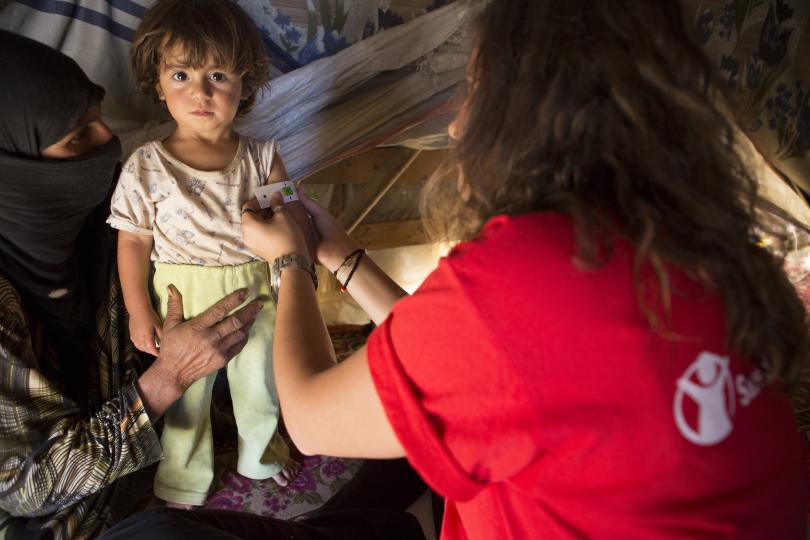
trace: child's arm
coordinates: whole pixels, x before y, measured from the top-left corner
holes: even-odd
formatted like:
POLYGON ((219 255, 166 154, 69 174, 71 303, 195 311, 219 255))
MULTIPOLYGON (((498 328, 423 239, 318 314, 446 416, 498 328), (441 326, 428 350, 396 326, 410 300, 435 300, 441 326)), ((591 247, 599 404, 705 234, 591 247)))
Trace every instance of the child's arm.
MULTIPOLYGON (((290 213, 303 233, 309 247, 309 256, 311 261, 315 262, 315 247, 318 243, 317 232, 308 213, 300 201, 291 201, 284 206, 290 213)), ((289 180, 289 176, 284 165, 280 155, 276 154, 274 157, 272 167, 267 179, 268 184, 285 180, 289 180)), ((273 261, 267 261, 272 264, 273 261)))
POLYGON ((129 324, 130 336, 133 343, 139 350, 157 356, 158 350, 155 341, 155 335, 159 341, 162 333, 162 322, 152 306, 148 289, 148 279, 149 259, 152 248, 153 239, 151 235, 135 233, 119 230, 118 235, 118 269, 125 305, 129 314, 129 324))
POLYGON ((267 178, 266 183, 271 184, 269 183, 279 182, 285 180, 289 180, 288 174, 281 157, 277 152, 273 158, 272 166, 267 178))

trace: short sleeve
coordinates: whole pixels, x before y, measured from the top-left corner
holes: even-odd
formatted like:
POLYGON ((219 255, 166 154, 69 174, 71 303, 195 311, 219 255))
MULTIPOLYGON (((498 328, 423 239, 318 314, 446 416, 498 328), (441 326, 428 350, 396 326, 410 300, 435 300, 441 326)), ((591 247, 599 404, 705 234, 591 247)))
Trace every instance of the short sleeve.
POLYGON ((413 295, 400 301, 387 319, 370 335, 367 351, 371 373, 388 418, 410 461, 428 483, 441 494, 456 501, 470 500, 487 484, 503 480, 521 469, 537 455, 536 444, 526 425, 537 425, 534 421, 526 422, 532 414, 519 378, 503 354, 497 336, 491 335, 486 323, 486 314, 481 314, 468 293, 471 284, 464 283, 445 259, 413 295))
POLYGON ((125 164, 120 175, 111 200, 111 213, 107 223, 114 228, 130 232, 151 235, 155 216, 155 205, 151 195, 157 191, 156 179, 152 179, 148 173, 149 167, 142 163, 142 157, 137 150, 125 164))
POLYGON ((270 140, 252 140, 251 151, 254 155, 256 163, 257 170, 260 175, 258 185, 265 185, 272 169, 275 158, 279 150, 279 146, 276 139, 270 140))

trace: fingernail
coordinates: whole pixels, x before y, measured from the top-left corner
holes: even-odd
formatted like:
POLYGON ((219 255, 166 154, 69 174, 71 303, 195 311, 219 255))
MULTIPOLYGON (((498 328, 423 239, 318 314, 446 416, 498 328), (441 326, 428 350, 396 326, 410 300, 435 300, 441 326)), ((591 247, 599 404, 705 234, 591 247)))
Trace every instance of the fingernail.
POLYGON ((242 300, 244 300, 247 296, 248 292, 249 291, 245 288, 239 290, 238 297, 242 300))
POLYGON ((171 284, 167 286, 167 293, 170 298, 173 298, 174 296, 174 286, 171 284))

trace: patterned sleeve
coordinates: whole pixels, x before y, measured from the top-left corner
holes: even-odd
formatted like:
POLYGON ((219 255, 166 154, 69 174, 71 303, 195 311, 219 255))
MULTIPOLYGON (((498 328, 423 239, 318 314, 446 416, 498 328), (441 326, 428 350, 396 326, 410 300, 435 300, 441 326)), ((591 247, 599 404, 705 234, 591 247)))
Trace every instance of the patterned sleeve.
POLYGON ((266 141, 258 140, 254 140, 253 148, 255 152, 258 161, 257 166, 260 176, 258 185, 266 185, 276 156, 279 150, 279 146, 276 139, 266 141))
POLYGON ((111 214, 106 223, 114 228, 130 232, 151 235, 155 216, 154 202, 151 196, 155 189, 149 175, 150 169, 147 158, 150 154, 146 152, 143 146, 131 155, 123 167, 111 201, 111 214))
POLYGON ((81 417, 77 406, 42 374, 32 348, 31 336, 22 313, 17 295, 5 280, 0 279, 0 410, 0 508, 14 516, 34 517, 52 514, 104 488, 118 478, 160 459, 160 449, 158 437, 148 417, 134 383, 123 386, 116 396, 88 417, 81 417))

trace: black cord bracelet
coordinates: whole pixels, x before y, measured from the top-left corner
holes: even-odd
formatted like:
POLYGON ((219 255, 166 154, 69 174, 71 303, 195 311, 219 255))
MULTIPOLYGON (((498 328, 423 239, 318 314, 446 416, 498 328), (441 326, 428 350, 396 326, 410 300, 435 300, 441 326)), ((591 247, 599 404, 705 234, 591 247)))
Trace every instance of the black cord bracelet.
POLYGON ((354 251, 350 253, 336 269, 333 274, 336 276, 342 267, 348 263, 351 259, 361 252, 365 252, 364 248, 359 248, 354 251))
POLYGON ((342 285, 342 290, 346 291, 349 283, 353 276, 358 266, 360 261, 365 253, 365 250, 358 250, 359 254, 356 259, 352 268, 347 277, 345 282, 342 285))
POLYGON ((342 284, 344 280, 342 276, 346 276, 352 269, 348 268, 353 262, 356 263, 356 258, 366 252, 363 248, 358 248, 348 255, 333 273, 339 284, 341 286, 341 290, 346 291, 342 284))

